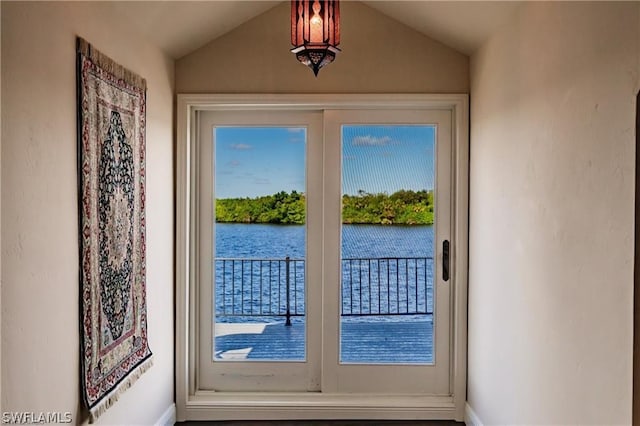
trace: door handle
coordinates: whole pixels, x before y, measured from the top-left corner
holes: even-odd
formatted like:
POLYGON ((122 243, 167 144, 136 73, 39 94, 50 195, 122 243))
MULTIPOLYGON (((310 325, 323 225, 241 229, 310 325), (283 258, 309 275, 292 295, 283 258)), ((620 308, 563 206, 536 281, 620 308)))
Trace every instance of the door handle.
POLYGON ((449 280, 449 271, 450 255, 449 257, 450 244, 448 240, 444 240, 443 243, 442 267, 443 272, 442 277, 445 282, 449 280))

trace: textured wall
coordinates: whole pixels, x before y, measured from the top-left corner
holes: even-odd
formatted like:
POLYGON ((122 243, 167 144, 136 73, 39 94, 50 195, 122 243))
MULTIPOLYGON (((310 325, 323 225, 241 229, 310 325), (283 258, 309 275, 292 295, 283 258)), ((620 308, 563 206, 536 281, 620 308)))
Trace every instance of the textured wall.
POLYGON ((283 3, 176 62, 176 92, 181 93, 342 93, 469 93, 469 61, 468 57, 434 41, 358 2, 341 2, 342 32, 340 47, 343 51, 333 63, 321 70, 317 79, 313 77, 312 71, 298 62, 290 51, 290 2, 283 3))
MULTIPOLYGON (((2 315, 2 302, 1 304, 2 296, 2 273, 1 271, 2 257, 0 254, 0 412, 2 412, 3 401, 2 394, 2 379, 1 381, 2 373, 2 320, 1 322, 2 315)), ((1 172, 2 168, 1 164, 2 138, 0 133, 0 224, 1 222, 1 178, 2 174, 1 172)), ((2 61, 2 56, 0 51, 0 77, 1 79, 2 61)), ((2 8, 0 4, 0 26, 2 21, 2 8)), ((2 88, 0 83, 0 101, 2 98, 2 88)), ((0 130, 2 125, 2 115, 0 112, 0 130)), ((0 250, 1 248, 1 225, 0 227, 0 250)), ((0 30, 0 48, 1 46, 2 35, 0 30)))
POLYGON ((635 95, 640 86, 640 2, 617 3, 529 2, 522 7, 512 22, 498 32, 471 58, 471 161, 468 403, 484 424, 631 424, 632 384, 635 95))
POLYGON ((145 77, 148 81, 147 114, 147 279, 149 341, 156 364, 123 394, 119 402, 98 420, 103 424, 152 424, 173 404, 173 188, 172 163, 174 62, 156 48, 126 30, 104 5, 98 3, 28 2, 2 2, 2 182, 1 252, 2 272, 2 410, 7 411, 72 411, 75 423, 80 403, 79 378, 79 309, 76 145, 75 35, 80 35, 120 63, 145 77))

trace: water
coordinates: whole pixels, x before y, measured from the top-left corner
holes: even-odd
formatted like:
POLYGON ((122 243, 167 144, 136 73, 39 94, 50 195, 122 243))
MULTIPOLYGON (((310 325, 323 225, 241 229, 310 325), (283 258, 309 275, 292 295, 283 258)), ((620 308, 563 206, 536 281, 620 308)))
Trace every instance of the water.
MULTIPOLYGON (((246 224, 227 224, 217 223, 216 228, 216 258, 283 258, 287 256, 294 258, 304 258, 305 236, 305 227, 292 225, 246 224)), ((433 257, 433 238, 434 230, 433 226, 389 226, 367 225, 343 225, 342 258, 410 257, 433 257)))

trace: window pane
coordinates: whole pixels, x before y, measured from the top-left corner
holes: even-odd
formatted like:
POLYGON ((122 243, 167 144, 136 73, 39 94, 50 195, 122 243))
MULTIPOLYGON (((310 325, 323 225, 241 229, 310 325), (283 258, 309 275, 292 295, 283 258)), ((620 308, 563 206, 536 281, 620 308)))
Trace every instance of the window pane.
POLYGON ((433 311, 434 203, 435 177, 435 126, 395 126, 350 125, 342 127, 342 255, 340 360, 344 363, 433 363, 433 311))
POLYGON ((214 136, 215 161, 214 166, 215 200, 215 327, 214 360, 301 361, 305 360, 305 301, 306 213, 305 185, 306 129, 301 127, 217 127, 214 136))

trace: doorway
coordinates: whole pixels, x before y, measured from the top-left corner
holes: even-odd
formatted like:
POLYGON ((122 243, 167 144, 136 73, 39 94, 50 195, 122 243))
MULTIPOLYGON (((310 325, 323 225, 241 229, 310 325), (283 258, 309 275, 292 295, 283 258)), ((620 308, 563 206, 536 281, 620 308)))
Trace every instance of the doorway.
MULTIPOLYGON (((197 278, 190 298, 195 314, 192 377, 190 394, 214 407, 232 400, 241 407, 267 404, 272 397, 280 401, 275 411, 263 408, 279 418, 300 418, 286 413, 314 400, 315 413, 340 406, 350 413, 355 399, 365 398, 375 418, 393 407, 412 407, 423 412, 449 410, 452 418, 462 417, 460 356, 454 349, 464 346, 461 301, 466 305, 466 218, 457 213, 467 205, 460 192, 466 190, 466 167, 461 171, 458 162, 468 154, 460 150, 462 110, 413 100, 398 104, 389 98, 377 105, 315 104, 268 106, 252 104, 230 109, 224 106, 193 112, 195 136, 190 143, 193 204, 191 273, 197 278)), ((217 419, 235 418, 220 410, 217 419)))

